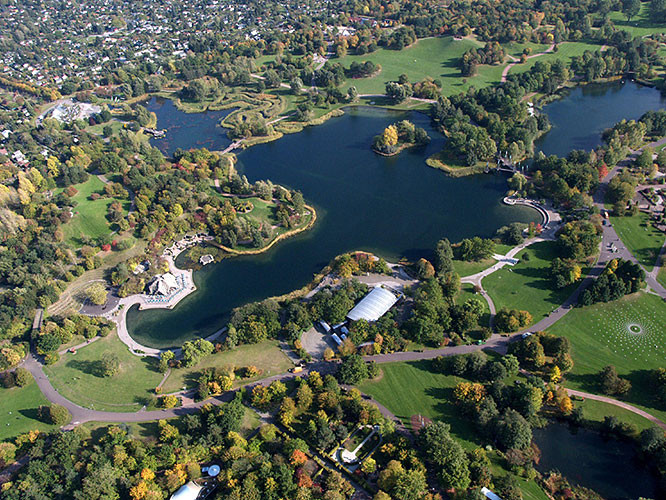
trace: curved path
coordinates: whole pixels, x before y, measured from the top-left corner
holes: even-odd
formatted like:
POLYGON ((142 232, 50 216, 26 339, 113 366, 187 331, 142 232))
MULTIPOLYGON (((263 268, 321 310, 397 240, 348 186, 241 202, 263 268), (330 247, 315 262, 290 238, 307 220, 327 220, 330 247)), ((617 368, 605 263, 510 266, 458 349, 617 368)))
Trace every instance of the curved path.
POLYGON ((604 396, 584 392, 566 388, 567 393, 571 396, 577 396, 592 400, 604 402, 627 410, 643 417, 666 431, 666 423, 652 415, 628 403, 604 396))
MULTIPOLYGON (((509 72, 511 68, 520 63, 514 56, 508 56, 515 61, 510 63, 503 69, 500 82, 505 83, 509 72)), ((545 50, 545 51, 535 54, 528 56, 527 59, 531 59, 537 57, 553 52, 556 44, 554 43, 545 50)))

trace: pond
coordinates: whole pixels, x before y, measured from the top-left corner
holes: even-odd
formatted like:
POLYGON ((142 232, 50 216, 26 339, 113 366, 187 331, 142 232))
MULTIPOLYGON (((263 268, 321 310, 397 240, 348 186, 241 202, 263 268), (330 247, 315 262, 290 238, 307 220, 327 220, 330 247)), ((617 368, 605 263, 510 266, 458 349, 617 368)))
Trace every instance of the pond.
POLYGON ((540 472, 545 473, 552 470, 557 470, 573 484, 577 484, 594 490, 608 500, 636 499, 640 497, 657 498, 657 480, 638 459, 636 451, 631 443, 612 439, 607 439, 597 432, 579 427, 573 431, 567 424, 553 423, 544 428, 534 430, 533 439, 541 451, 541 458, 537 468, 540 472))
POLYGON ((640 118, 645 112, 666 107, 666 98, 656 89, 640 85, 632 81, 616 81, 611 83, 591 84, 577 87, 568 91, 563 98, 552 102, 543 107, 542 112, 548 115, 553 128, 545 135, 535 142, 535 151, 541 150, 547 155, 566 156, 571 150, 578 149, 589 151, 602 144, 602 132, 623 119, 631 120, 640 118))
POLYGON ((156 112, 158 117, 157 128, 167 132, 165 137, 158 139, 151 139, 151 144, 159 149, 166 155, 171 156, 177 149, 206 148, 210 150, 223 150, 232 143, 226 134, 226 129, 219 126, 220 120, 231 113, 233 109, 218 111, 207 111, 200 113, 190 114, 179 111, 171 100, 153 97, 144 105, 149 112, 156 112))
MULTIPOLYGON (((265 254, 229 259, 196 272, 194 278, 199 291, 185 298, 174 310, 129 311, 128 318, 129 333, 139 342, 154 347, 170 347, 197 336, 206 336, 222 326, 232 308, 256 300, 285 293, 303 286, 335 256, 347 251, 359 249, 372 251, 392 261, 402 256, 412 258, 429 253, 438 239, 446 236, 453 242, 476 235, 492 236, 499 227, 515 221, 541 221, 536 212, 526 207, 509 207, 500 202, 507 188, 503 175, 482 175, 455 179, 427 166, 424 159, 442 147, 444 138, 431 128, 428 117, 420 113, 400 113, 362 107, 347 109, 343 116, 271 143, 253 147, 238 154, 238 169, 252 181, 266 179, 302 191, 306 200, 315 206, 319 219, 312 230, 282 242, 265 254), (426 148, 405 151, 396 157, 387 158, 374 154, 370 148, 372 138, 391 123, 406 118, 426 129, 433 140, 426 148)), ((202 115, 185 115, 166 103, 161 107, 151 107, 158 115, 158 127, 183 120, 197 123, 202 115)), ((196 147, 206 136, 197 132, 191 134, 191 147, 196 147)), ((205 128, 209 117, 203 117, 205 128)))

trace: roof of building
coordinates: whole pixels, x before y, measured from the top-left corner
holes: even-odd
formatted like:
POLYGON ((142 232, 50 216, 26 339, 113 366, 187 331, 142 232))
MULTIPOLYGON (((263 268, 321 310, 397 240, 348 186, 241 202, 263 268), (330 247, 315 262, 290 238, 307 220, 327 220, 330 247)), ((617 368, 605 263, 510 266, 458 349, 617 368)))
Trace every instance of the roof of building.
POLYGON ((198 496, 203 487, 202 487, 191 481, 180 487, 170 498, 170 500, 195 500, 198 496))
POLYGON ((502 500, 499 496, 484 486, 481 490, 481 491, 486 497, 487 498, 491 500, 502 500))
POLYGON ((347 318, 353 321, 364 319, 370 322, 378 320, 382 316, 398 301, 398 297, 390 291, 380 287, 376 287, 371 291, 347 314, 347 318))
POLYGON ((176 278, 172 273, 166 273, 161 275, 156 276, 149 286, 149 292, 154 295, 167 295, 179 287, 176 278))

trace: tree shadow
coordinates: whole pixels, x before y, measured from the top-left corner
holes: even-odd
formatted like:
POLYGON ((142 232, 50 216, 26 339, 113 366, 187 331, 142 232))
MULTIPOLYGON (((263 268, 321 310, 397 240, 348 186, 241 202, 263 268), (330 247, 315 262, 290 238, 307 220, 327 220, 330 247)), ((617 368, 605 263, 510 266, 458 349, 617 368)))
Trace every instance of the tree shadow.
POLYGON ((95 376, 96 377, 103 378, 101 365, 99 361, 81 360, 69 360, 66 364, 66 366, 86 374, 95 376))
POLYGON ((19 413, 23 416, 32 420, 40 421, 39 417, 38 416, 38 408, 24 408, 26 409, 22 409, 18 410, 18 414, 19 413))

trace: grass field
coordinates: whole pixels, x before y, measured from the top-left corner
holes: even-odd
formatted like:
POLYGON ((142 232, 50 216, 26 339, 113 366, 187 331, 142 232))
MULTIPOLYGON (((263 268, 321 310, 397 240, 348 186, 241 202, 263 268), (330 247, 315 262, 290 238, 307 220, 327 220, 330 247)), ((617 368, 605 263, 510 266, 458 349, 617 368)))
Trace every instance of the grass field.
MULTIPOLYGON (((90 199, 91 194, 96 193, 103 193, 104 184, 100 179, 95 176, 90 176, 86 182, 74 186, 79 191, 72 199, 78 203, 73 209, 74 216, 68 223, 62 226, 66 240, 74 246, 80 246, 82 243, 82 237, 86 236, 93 239, 111 233, 111 226, 106 217, 108 206, 115 200, 111 198, 102 198, 95 200, 90 199)), ((129 200, 122 200, 125 211, 129 208, 129 200)))
POLYGON ((479 67, 476 75, 463 81, 458 64, 459 59, 463 53, 472 48, 482 47, 482 43, 471 39, 455 40, 451 37, 423 39, 403 50, 397 51, 380 48, 374 53, 362 55, 349 55, 342 58, 333 58, 330 62, 338 62, 347 68, 353 61, 364 62, 369 60, 381 65, 382 71, 374 77, 354 79, 348 79, 344 85, 345 90, 353 84, 361 94, 384 94, 386 82, 396 81, 401 74, 407 74, 411 82, 423 80, 427 76, 441 80, 443 95, 449 95, 464 92, 471 86, 481 88, 500 81, 503 65, 491 66, 484 65, 479 67))
POLYGON ((630 379, 633 388, 624 399, 666 420, 666 411, 662 408, 656 407, 650 389, 649 370, 665 366, 666 351, 666 305, 660 297, 640 292, 610 303, 604 303, 582 308, 576 308, 547 330, 556 335, 568 337, 571 342, 574 368, 567 376, 566 386, 588 392, 599 393, 596 374, 605 366, 611 364, 615 366, 620 376, 630 379), (631 333, 629 325, 638 325, 642 333, 631 333))
POLYGON ((654 228, 649 222, 649 215, 642 212, 630 217, 611 217, 611 221, 618 235, 629 250, 645 268, 647 271, 651 271, 653 268, 662 246, 666 240, 666 235, 662 232, 654 228))
POLYGON ((601 46, 596 44, 592 44, 584 42, 564 42, 559 45, 557 52, 553 52, 529 59, 523 64, 518 64, 512 67, 508 74, 521 73, 527 71, 539 61, 544 62, 551 62, 551 63, 557 59, 562 59, 565 63, 569 63, 573 57, 582 55, 586 50, 595 51, 600 50, 601 46))
POLYGON ((617 28, 626 31, 630 32, 633 37, 641 37, 652 34, 666 32, 666 27, 663 23, 661 24, 651 21, 650 16, 650 2, 642 2, 640 13, 629 22, 623 13, 616 11, 610 13, 610 18, 617 28))
POLYGON ((639 432, 643 430, 655 426, 652 422, 641 416, 617 406, 600 401, 586 399, 583 401, 575 401, 573 406, 582 408, 584 419, 596 422, 603 422, 606 416, 615 416, 619 421, 631 424, 635 426, 639 432))
POLYGON ((156 359, 149 357, 144 358, 132 355, 114 333, 80 349, 76 354, 66 354, 55 364, 44 368, 52 384, 63 396, 81 406, 98 410, 119 412, 138 411, 153 392, 163 376, 156 369, 156 359), (115 354, 121 362, 121 369, 117 375, 107 378, 97 375, 99 359, 106 351, 115 354))
POLYGON ((469 276, 475 274, 484 270, 496 263, 495 259, 489 258, 481 261, 475 262, 470 262, 458 260, 453 260, 453 266, 455 271, 462 277, 469 276))
MULTIPOLYGON (((382 376, 378 381, 366 381, 358 386, 361 391, 371 396, 385 406, 409 427, 411 415, 420 414, 431 419, 445 422, 451 426, 451 432, 466 450, 471 450, 483 444, 477 437, 477 431, 469 420, 459 414, 458 410, 452 402, 452 392, 456 384, 465 379, 430 372, 431 361, 425 360, 414 362, 381 364, 382 376)), ((547 500, 547 497, 533 481, 520 480, 524 500, 547 500)), ((502 468, 502 462, 496 454, 491 453, 493 474, 502 475, 507 474, 502 468)))
POLYGON ((163 393, 175 392, 184 388, 197 387, 196 379, 200 371, 206 368, 211 368, 232 366, 238 368, 253 365, 263 371, 257 378, 237 379, 235 383, 235 388, 257 379, 286 372, 294 365, 285 354, 279 349, 276 341, 268 340, 257 344, 242 345, 230 351, 221 352, 207 357, 193 367, 173 370, 163 386, 163 393))
POLYGON ((519 252, 516 257, 521 260, 514 266, 506 266, 484 278, 482 284, 489 294, 498 310, 504 307, 528 311, 532 314, 534 323, 539 321, 563 303, 579 284, 577 283, 561 289, 554 289, 548 276, 548 269, 552 260, 556 257, 555 242, 551 241, 547 241, 534 244, 519 252))
POLYGON ((49 403, 43 395, 36 383, 33 382, 29 385, 21 388, 16 387, 9 389, 0 386, 0 441, 4 441, 15 437, 20 434, 33 430, 49 430, 55 428, 55 426, 46 424, 37 419, 37 410, 40 405, 48 405, 49 403))

